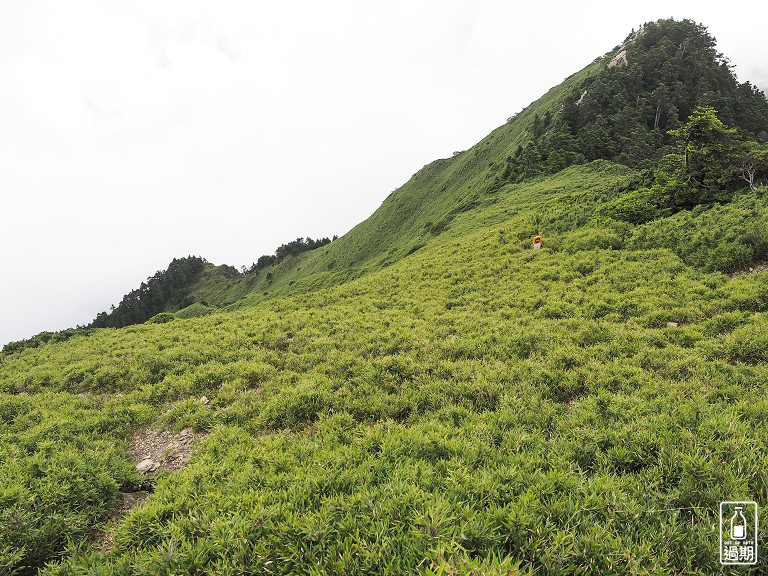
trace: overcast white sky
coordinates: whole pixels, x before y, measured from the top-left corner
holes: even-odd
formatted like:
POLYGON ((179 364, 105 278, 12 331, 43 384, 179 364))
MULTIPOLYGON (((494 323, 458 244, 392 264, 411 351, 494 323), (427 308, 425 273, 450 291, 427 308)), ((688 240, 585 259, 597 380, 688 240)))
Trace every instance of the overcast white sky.
POLYGON ((470 146, 554 85, 622 42, 631 29, 646 21, 667 17, 690 18, 707 25, 741 78, 768 89, 768 4, 754 1, 528 2, 489 0, 294 0, 267 2, 252 0, 117 0, 0 1, 0 343, 86 323, 175 257, 198 254, 217 264, 247 265, 293 238, 341 235, 374 211, 384 198, 426 163, 470 146))

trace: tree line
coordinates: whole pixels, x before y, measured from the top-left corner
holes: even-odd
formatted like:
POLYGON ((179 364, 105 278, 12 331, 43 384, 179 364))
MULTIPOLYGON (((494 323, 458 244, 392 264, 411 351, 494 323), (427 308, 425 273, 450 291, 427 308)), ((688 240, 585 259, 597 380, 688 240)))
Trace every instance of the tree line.
MULTIPOLYGON (((194 284, 198 279, 205 266, 209 264, 204 258, 193 256, 184 258, 174 259, 166 271, 158 271, 138 288, 125 295, 118 306, 112 306, 110 312, 100 312, 88 328, 112 327, 117 328, 145 322, 154 316, 165 311, 183 308, 193 303, 189 295, 194 284)), ((316 239, 299 237, 295 240, 279 246, 273 255, 262 255, 250 268, 242 267, 241 274, 253 273, 278 263, 291 256, 329 244, 333 240, 328 238, 316 239)), ((237 274, 236 270, 232 268, 233 274, 237 274)))
POLYGON ((110 312, 100 312, 89 326, 91 328, 102 328, 107 327, 118 328, 144 322, 153 316, 170 308, 182 308, 192 303, 186 299, 193 285, 208 262, 204 258, 191 256, 173 260, 165 271, 158 271, 138 288, 125 295, 117 307, 112 306, 110 312))
POLYGON ((305 238, 301 237, 295 240, 279 246, 273 255, 262 255, 249 267, 244 267, 240 270, 244 274, 256 273, 263 269, 276 264, 282 261, 289 256, 295 256, 301 253, 319 248, 328 244, 338 238, 335 234, 332 239, 326 238, 313 240, 310 236, 305 238))
POLYGON ((87 336, 92 333, 92 329, 79 326, 76 328, 71 328, 55 332, 46 331, 39 333, 28 339, 10 342, 4 345, 0 352, 0 356, 9 355, 28 348, 36 348, 48 343, 54 343, 66 341, 75 336, 87 336))
MULTIPOLYGON (((0 355, 7 355, 29 348, 34 348, 52 342, 60 342, 76 336, 88 336, 95 328, 119 328, 142 323, 165 311, 182 309, 194 303, 190 296, 190 292, 205 267, 209 263, 206 259, 195 256, 189 256, 185 258, 173 259, 166 270, 157 272, 134 290, 125 295, 117 306, 111 306, 110 311, 100 312, 90 324, 55 332, 42 332, 30 338, 7 343, 2 348, 0 355)), ((265 268, 276 264, 289 257, 324 246, 339 238, 335 234, 332 239, 303 237, 279 246, 273 255, 263 255, 249 267, 242 266, 240 273, 244 275, 258 272, 265 268)), ((233 277, 237 276, 238 272, 235 268, 231 268, 233 277)))

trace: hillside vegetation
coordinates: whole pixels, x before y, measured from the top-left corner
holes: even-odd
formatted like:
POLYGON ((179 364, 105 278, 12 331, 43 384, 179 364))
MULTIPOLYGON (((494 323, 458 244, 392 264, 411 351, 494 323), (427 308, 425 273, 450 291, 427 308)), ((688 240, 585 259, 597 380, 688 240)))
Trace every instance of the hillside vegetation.
MULTIPOLYGON (((462 213, 448 232, 401 262, 342 286, 268 302, 240 311, 95 333, 5 357, 0 372, 3 509, 0 547, 8 567, 37 565, 64 553, 64 562, 45 571, 52 574, 241 573, 379 572, 502 570, 521 564, 522 572, 573 573, 579 566, 592 573, 716 571, 718 557, 715 524, 719 500, 766 498, 768 335, 768 279, 765 273, 735 278, 701 271, 652 238, 695 228, 726 239, 729 231, 711 223, 737 217, 767 221, 768 189, 744 193, 731 205, 670 218, 645 225, 620 224, 589 215, 618 195, 632 175, 622 166, 600 163, 567 170, 553 178, 507 188, 492 205, 462 213), (150 498, 113 527, 102 525, 119 493, 146 487, 124 451, 132 430, 147 426, 210 432, 186 470, 157 478, 150 498), (100 553, 89 538, 99 528, 114 531, 114 549, 100 553), (540 254, 527 249, 532 230, 550 230, 540 254)), ((705 261, 718 253, 716 242, 696 256, 705 261)))
MULTIPOLYGON (((519 178, 513 175, 515 153, 536 141, 534 120, 560 127, 569 97, 614 72, 608 64, 623 49, 631 67, 634 52, 622 46, 570 78, 465 153, 429 165, 388 198, 371 218, 340 239, 229 279, 208 264, 185 293, 187 306, 125 328, 76 331, 5 350, 0 357, 0 573, 60 575, 195 574, 726 574, 719 563, 718 504, 724 500, 756 500, 764 513, 768 486, 768 273, 759 271, 768 259, 768 191, 759 130, 722 114, 713 101, 698 102, 676 120, 643 129, 657 132, 662 146, 647 163, 579 157, 519 178), (139 473, 127 449, 137 431, 189 429, 204 435, 186 467, 149 476, 139 473), (150 493, 143 503, 119 516, 121 493, 150 493), (739 162, 748 156, 756 160, 753 183, 748 183, 739 162), (529 249, 535 234, 544 235, 542 251, 529 249)), ((759 128, 765 97, 751 88, 747 99, 759 113, 746 115, 759 128)), ((646 26, 670 27, 662 42, 680 28, 700 36, 701 27, 668 21, 646 26)), ((765 573, 768 565, 761 547, 758 565, 738 573, 765 573)))

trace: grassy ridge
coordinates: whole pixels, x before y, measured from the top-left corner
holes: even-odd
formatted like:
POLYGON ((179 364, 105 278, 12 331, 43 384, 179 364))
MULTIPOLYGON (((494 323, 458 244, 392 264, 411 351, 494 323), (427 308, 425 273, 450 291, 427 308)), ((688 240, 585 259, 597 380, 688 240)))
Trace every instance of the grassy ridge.
MULTIPOLYGON (((720 499, 755 499, 763 508, 768 494, 768 405, 765 401, 768 366, 768 278, 766 273, 729 278, 706 269, 734 220, 758 227, 767 207, 766 189, 740 195, 734 203, 634 226, 600 217, 602 208, 621 195, 634 175, 624 167, 598 162, 526 184, 508 186, 456 214, 440 234, 400 261, 341 286, 271 300, 243 310, 114 331, 102 330, 0 359, 0 480, 0 547, 7 571, 62 556, 47 574, 276 573, 506 573, 518 565, 522 574, 719 572, 715 521, 720 499), (211 432, 185 471, 160 477, 149 500, 114 527, 115 550, 100 552, 86 537, 106 519, 119 490, 140 484, 123 450, 132 430, 149 424, 179 429, 188 426, 211 432), (545 250, 536 254, 527 249, 532 233, 544 232, 545 250)), ((743 239, 745 249, 759 249, 752 237, 743 239)))
MULTIPOLYGON (((752 148, 751 161, 760 156, 768 120, 768 103, 764 94, 749 83, 740 84, 704 26, 689 21, 659 20, 629 35, 624 43, 556 86, 467 151, 430 163, 389 196, 375 213, 334 243, 299 254, 288 245, 279 247, 274 257, 263 256, 248 274, 241 275, 233 267, 205 265, 203 272, 171 294, 151 294, 139 300, 151 300, 155 306, 145 314, 128 314, 130 322, 94 324, 101 326, 134 324, 160 312, 173 313, 193 303, 231 310, 249 306, 271 298, 298 294, 338 285, 390 265, 415 252, 445 232, 462 215, 494 201, 497 192, 509 184, 556 173, 567 166, 598 159, 613 160, 629 166, 658 169, 663 163, 669 173, 659 183, 645 177, 644 185, 635 187, 635 195, 623 195, 601 208, 603 216, 627 222, 646 222, 699 203, 725 202, 742 183, 735 169, 745 158, 747 140, 752 148), (723 151, 689 174, 678 173, 674 159, 659 163, 666 154, 681 152, 673 129, 681 130, 696 107, 706 103, 746 140, 725 155, 723 151), (624 64, 613 66, 619 53, 625 54, 624 64)), ((742 215, 729 213, 735 226, 724 232, 716 221, 717 238, 702 236, 703 250, 694 246, 685 261, 709 270, 733 270, 768 257, 768 235, 753 222, 760 220, 752 208, 750 229, 740 230, 742 215), (747 243, 738 234, 749 236, 747 243)), ((694 239, 686 237, 687 223, 664 239, 657 235, 667 231, 666 223, 660 229, 649 228, 650 239, 637 238, 637 247, 665 245, 678 253, 679 235, 691 247, 694 239)), ((612 222, 601 241, 616 248, 630 233, 612 222)), ((573 195, 570 207, 579 206, 581 220, 591 218, 594 201, 573 195)), ((546 221, 548 234, 573 222, 569 211, 559 211, 566 221, 546 221)), ((595 245, 596 237, 572 238, 569 246, 595 245)))

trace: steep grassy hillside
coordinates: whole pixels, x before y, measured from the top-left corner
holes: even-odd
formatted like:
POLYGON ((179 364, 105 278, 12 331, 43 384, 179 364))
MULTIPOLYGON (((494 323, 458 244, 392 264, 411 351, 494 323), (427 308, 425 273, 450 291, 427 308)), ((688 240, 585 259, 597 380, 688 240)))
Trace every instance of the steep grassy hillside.
POLYGON ((498 188, 497 175, 498 166, 529 136, 534 116, 556 112, 565 95, 605 68, 605 62, 599 60, 578 73, 571 76, 470 149, 449 158, 435 161, 426 166, 386 198, 377 211, 342 237, 323 247, 286 260, 275 266, 237 280, 226 299, 231 304, 236 295, 248 295, 230 308, 240 308, 277 296, 296 294, 336 285, 385 267, 416 251, 451 225, 457 215, 489 202, 498 188))
MULTIPOLYGON (((604 158, 634 167, 656 168, 664 155, 674 151, 674 141, 668 130, 679 128, 698 105, 712 105, 727 125, 735 127, 743 138, 768 141, 768 102, 765 95, 748 82, 740 84, 704 26, 690 21, 663 20, 649 23, 627 37, 624 42, 544 95, 467 151, 427 165, 387 198, 376 212, 343 237, 326 246, 283 259, 278 263, 239 277, 229 267, 210 268, 184 292, 185 302, 202 302, 219 307, 239 308, 279 296, 297 294, 342 283, 390 265, 409 255, 446 230, 459 214, 492 201, 498 190, 511 183, 555 173, 571 165, 604 158)), ((180 306, 167 306, 173 312, 180 306)))
MULTIPOLYGON (((198 304, 183 316, 218 308, 239 309, 276 297, 298 294, 337 285, 383 268, 411 254, 450 227, 458 215, 493 201, 500 188, 536 177, 553 174, 569 166, 603 158, 633 167, 657 168, 664 155, 676 151, 670 130, 679 128, 698 105, 711 105, 728 125, 737 129, 741 138, 768 141, 768 99, 749 82, 739 83, 726 59, 716 51, 715 41, 703 26, 690 21, 659 20, 629 35, 622 43, 521 111, 469 150, 429 164, 386 198, 376 212, 340 239, 319 248, 277 259, 264 255, 248 274, 239 274, 233 267, 207 265, 172 278, 186 277, 188 282, 145 295, 145 288, 158 278, 159 273, 125 297, 117 309, 96 319, 93 327, 122 326, 143 322, 160 312, 173 313, 191 304, 198 304)), ((69 332, 56 335, 44 334, 30 343, 70 337, 69 332)), ((716 197, 720 202, 733 190, 717 191, 716 197)), ((172 262, 176 267, 198 258, 172 262)), ((12 342, 11 350, 29 345, 12 342)), ((647 218, 649 211, 640 211, 638 218, 647 218)), ((760 163, 765 175, 765 152, 760 163)), ((681 202, 687 209, 697 202, 681 202)), ((733 166, 738 166, 742 160, 734 159, 733 166)))
MULTIPOLYGON (((328 573, 529 574, 719 573, 717 514, 720 500, 757 500, 763 511, 768 492, 768 377, 768 273, 745 274, 732 279, 705 266, 731 239, 730 224, 764 226, 768 219, 768 188, 739 192, 733 202, 633 225, 600 216, 639 177, 624 166, 598 162, 534 181, 502 188, 494 197, 459 213, 439 236, 396 263, 343 285, 268 301, 242 310, 94 333, 10 355, 0 359, 0 570, 28 573, 50 560, 44 574, 317 574, 328 573), (148 479, 137 472, 126 450, 135 431, 156 427, 207 433, 186 468, 148 479), (122 492, 152 490, 149 498, 123 518, 106 523, 122 492), (530 235, 544 231, 544 251, 529 250, 530 235)), ((764 555, 754 573, 768 569, 764 555)))

